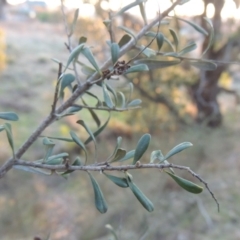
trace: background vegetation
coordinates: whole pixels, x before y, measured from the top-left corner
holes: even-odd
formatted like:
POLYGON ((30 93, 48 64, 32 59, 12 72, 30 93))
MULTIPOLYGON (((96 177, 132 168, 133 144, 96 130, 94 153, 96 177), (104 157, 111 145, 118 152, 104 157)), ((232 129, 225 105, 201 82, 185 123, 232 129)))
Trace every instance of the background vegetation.
MULTIPOLYGON (((115 190, 112 183, 103 181, 99 174, 95 175, 101 185, 110 205, 108 213, 104 215, 100 215, 93 206, 92 188, 90 183, 83 173, 74 173, 68 181, 55 176, 48 178, 14 170, 0 181, 0 227, 1 239, 31 239, 38 235, 45 239, 51 233, 51 239, 108 239, 109 233, 104 226, 110 222, 122 239, 201 239, 240 239, 240 232, 238 227, 240 223, 238 203, 240 198, 239 189, 240 185, 239 176, 239 133, 240 127, 238 107, 235 103, 235 96, 230 96, 223 93, 217 97, 225 121, 216 129, 208 128, 207 124, 197 125, 193 122, 197 115, 197 111, 186 88, 182 87, 196 82, 199 73, 187 66, 186 69, 173 67, 154 74, 163 81, 158 83, 154 82, 156 91, 164 92, 175 104, 180 103, 176 115, 163 103, 147 102, 141 110, 132 112, 130 118, 128 113, 115 116, 111 121, 107 133, 100 138, 99 158, 106 158, 107 151, 112 152, 115 145, 116 136, 120 135, 125 136, 123 145, 130 149, 134 147, 142 133, 149 131, 153 134, 152 147, 149 151, 160 148, 165 153, 179 142, 188 141, 193 143, 194 147, 176 156, 172 162, 189 166, 206 179, 220 201, 222 211, 218 214, 214 203, 209 195, 205 192, 197 197, 183 191, 171 180, 156 170, 154 173, 144 170, 141 174, 135 173, 134 177, 145 194, 151 197, 156 209, 154 213, 148 213, 143 209, 139 207, 131 193, 115 190), (160 91, 155 86, 159 85, 160 91)), ((63 43, 66 41, 65 32, 62 22, 42 22, 42 17, 32 20, 16 20, 3 22, 1 38, 6 45, 5 56, 1 58, 4 68, 1 72, 1 80, 0 99, 1 111, 14 111, 19 113, 21 129, 14 127, 14 134, 17 138, 16 147, 20 145, 40 122, 45 113, 49 111, 52 101, 52 94, 56 80, 58 67, 50 58, 55 57, 66 62, 67 50, 63 43), (48 87, 52 85, 52 92, 48 87)), ((76 43, 82 32, 89 34, 89 39, 95 39, 98 43, 106 33, 101 21, 91 21, 87 19, 79 19, 79 29, 76 35, 76 43), (102 29, 96 37, 96 29, 102 29)), ((74 116, 47 130, 46 134, 67 134, 77 120, 74 116)), ((9 148, 6 143, 1 141, 1 160, 2 164, 9 154, 9 148)), ((28 159, 40 157, 39 146, 37 142, 28 154, 28 159)), ((228 70, 221 78, 223 86, 234 86, 228 70)), ((143 74, 144 91, 150 93, 149 77, 143 74)), ((104 49, 94 49, 100 59, 104 49)), ((230 70, 235 73, 239 69, 234 66, 230 70)), ((217 40, 222 39, 220 34, 215 43, 220 44, 217 40)), ((59 149, 67 146, 58 144, 59 149)), ((107 117, 102 113, 102 120, 107 117)))

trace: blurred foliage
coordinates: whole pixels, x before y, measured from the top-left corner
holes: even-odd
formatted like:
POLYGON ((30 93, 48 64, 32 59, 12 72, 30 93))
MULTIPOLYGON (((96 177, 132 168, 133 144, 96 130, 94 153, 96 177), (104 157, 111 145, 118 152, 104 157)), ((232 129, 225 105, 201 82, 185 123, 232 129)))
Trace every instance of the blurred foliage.
POLYGON ((60 11, 60 10, 51 12, 47 11, 37 11, 36 14, 36 19, 37 19, 42 22, 49 23, 58 23, 62 21, 62 15, 60 11))
POLYGON ((5 34, 3 30, 3 29, 0 28, 0 71, 1 71, 5 68, 6 62, 5 44, 5 34))

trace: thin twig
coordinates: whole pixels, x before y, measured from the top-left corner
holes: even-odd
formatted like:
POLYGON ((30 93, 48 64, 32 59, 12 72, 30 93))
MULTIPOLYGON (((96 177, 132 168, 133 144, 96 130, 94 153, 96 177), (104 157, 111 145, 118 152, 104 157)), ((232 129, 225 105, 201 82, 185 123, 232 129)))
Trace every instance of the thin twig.
POLYGON ((58 76, 57 83, 55 89, 54 97, 52 107, 51 115, 54 115, 55 113, 57 103, 58 99, 59 86, 60 82, 60 77, 62 73, 62 63, 59 63, 58 76))
POLYGON ((122 112, 132 110, 141 108, 141 106, 137 106, 129 108, 118 108, 114 107, 116 108, 99 107, 95 107, 84 105, 74 104, 71 106, 81 107, 87 109, 98 110, 102 111, 106 111, 110 112, 108 111, 117 112, 122 112))
MULTIPOLYGON (((159 32, 161 20, 164 18, 161 18, 160 14, 160 10, 158 14, 159 18, 159 19, 157 31, 155 35, 147 45, 139 52, 132 58, 125 64, 127 65, 129 64, 135 59, 151 45, 156 38, 159 32)), ((174 7, 180 3, 180 0, 176 1, 175 4, 174 2, 172 6, 174 6, 173 8, 174 10, 174 7)))
MULTIPOLYGON (((71 35, 72 34, 70 34, 67 21, 66 16, 64 9, 64 7, 63 0, 61 0, 61 8, 63 19, 64 24, 67 37, 68 41, 68 43, 65 43, 66 48, 68 49, 71 54, 72 50, 71 35)), ((78 85, 82 85, 81 84, 79 76, 75 62, 74 60, 73 62, 73 68, 78 85)))
POLYGON ((46 170, 63 171, 69 170, 90 171, 96 171, 100 172, 107 171, 124 171, 142 169, 160 169, 173 168, 188 171, 192 176, 196 178, 202 183, 206 186, 205 187, 211 195, 217 205, 218 212, 220 211, 220 207, 218 202, 214 194, 209 187, 207 182, 205 181, 197 174, 188 167, 179 165, 171 164, 147 164, 133 165, 129 165, 113 166, 108 163, 104 165, 95 164, 91 165, 79 166, 69 166, 66 169, 66 165, 50 165, 39 163, 33 162, 29 162, 22 160, 15 160, 14 163, 16 165, 26 166, 36 168, 41 168, 46 170))

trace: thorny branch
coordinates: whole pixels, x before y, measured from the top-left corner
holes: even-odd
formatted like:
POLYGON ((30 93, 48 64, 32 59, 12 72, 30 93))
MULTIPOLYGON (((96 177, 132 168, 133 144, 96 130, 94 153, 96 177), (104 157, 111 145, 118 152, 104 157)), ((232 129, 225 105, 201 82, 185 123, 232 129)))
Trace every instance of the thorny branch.
MULTIPOLYGON (((60 106, 55 110, 55 114, 52 114, 52 110, 49 114, 36 129, 17 151, 15 155, 17 157, 8 159, 1 167, 0 170, 0 178, 4 177, 7 172, 15 165, 19 165, 32 167, 37 168, 43 168, 51 170, 66 170, 66 166, 62 165, 54 166, 18 160, 15 159, 20 159, 23 155, 31 146, 48 126, 55 122, 57 118, 56 115, 61 113, 74 104, 75 100, 81 96, 88 90, 89 90, 95 81, 99 81, 99 74, 95 73, 90 77, 82 84, 78 84, 77 88, 71 96, 60 106)), ((214 195, 209 188, 206 182, 196 174, 192 171, 189 168, 170 164, 168 165, 145 164, 140 166, 129 165, 125 166, 69 166, 68 168, 69 170, 100 171, 123 171, 136 169, 143 168, 158 168, 160 169, 172 167, 189 171, 190 173, 201 181, 209 191, 219 207, 219 205, 214 195)), ((165 11, 159 16, 159 15, 150 23, 142 28, 142 30, 137 34, 135 39, 134 39, 133 39, 120 49, 119 56, 120 57, 122 56, 135 46, 136 42, 134 41, 141 39, 147 31, 149 31, 155 24, 159 22, 171 12, 174 8, 177 5, 182 1, 178 0, 169 8, 165 11)), ((70 52, 72 48, 68 30, 66 18, 64 16, 64 21, 66 30, 68 37, 68 42, 67 46, 70 52)), ((100 68, 102 71, 112 65, 112 60, 110 57, 100 68)), ((64 15, 64 9, 62 3, 62 10, 64 15)), ((76 68, 75 71, 76 74, 76 68)))
POLYGON ((24 160, 15 160, 13 165, 18 165, 31 167, 36 168, 41 168, 46 170, 57 171, 75 170, 84 171, 96 171, 100 172, 107 171, 122 171, 124 172, 129 170, 146 169, 166 169, 173 168, 188 171, 191 175, 199 180, 205 187, 211 195, 217 205, 218 211, 220 211, 220 207, 218 201, 215 196, 214 194, 209 187, 207 182, 201 177, 193 171, 188 167, 179 165, 171 164, 151 164, 153 163, 147 164, 126 165, 114 166, 108 164, 110 163, 106 163, 103 165, 97 164, 81 166, 72 166, 68 165, 66 168, 66 165, 49 165, 40 163, 23 161, 24 160))

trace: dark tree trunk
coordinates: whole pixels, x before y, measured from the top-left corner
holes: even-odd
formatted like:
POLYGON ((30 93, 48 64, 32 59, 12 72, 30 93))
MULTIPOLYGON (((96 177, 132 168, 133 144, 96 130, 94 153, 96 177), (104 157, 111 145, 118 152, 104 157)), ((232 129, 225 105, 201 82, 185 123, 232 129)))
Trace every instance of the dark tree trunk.
MULTIPOLYGON (((201 71, 199 79, 192 89, 193 91, 193 98, 196 104, 198 112, 196 121, 199 123, 205 123, 211 127, 217 127, 221 125, 222 121, 222 116, 217 98, 219 92, 218 82, 222 73, 226 70, 226 65, 218 66, 218 68, 214 71, 201 71)), ((212 19, 215 35, 214 37, 215 39, 213 44, 210 48, 208 52, 203 58, 225 61, 229 61, 230 54, 229 52, 232 46, 233 41, 227 43, 219 50, 215 50, 215 41, 218 41, 221 34, 222 20, 220 14, 222 9, 224 5, 224 0, 204 0, 205 7, 205 11, 201 17, 201 23, 202 27, 207 28, 207 24, 203 17, 206 17, 206 13, 207 5, 210 3, 214 4, 215 9, 215 13, 212 19)), ((205 49, 208 43, 208 39, 206 39, 202 47, 203 51, 205 49)))

